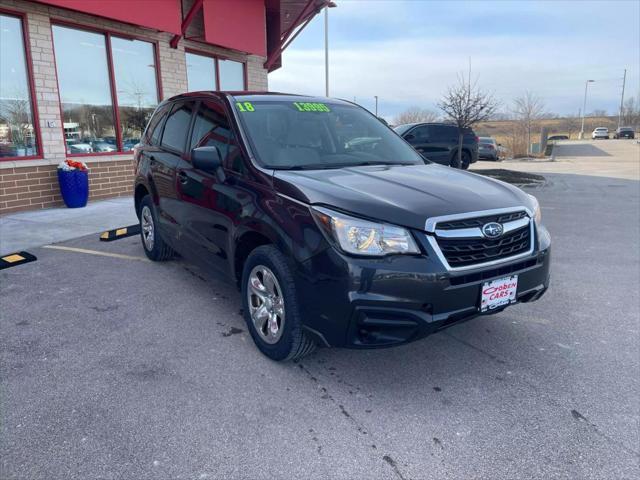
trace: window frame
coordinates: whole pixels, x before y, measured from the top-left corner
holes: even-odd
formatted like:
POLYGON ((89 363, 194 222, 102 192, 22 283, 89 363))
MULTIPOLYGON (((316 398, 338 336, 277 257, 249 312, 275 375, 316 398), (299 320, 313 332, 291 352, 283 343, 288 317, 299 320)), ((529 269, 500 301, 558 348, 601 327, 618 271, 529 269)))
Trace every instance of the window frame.
POLYGON ((37 103, 30 41, 27 12, 10 10, 0 6, 0 14, 3 15, 16 18, 20 21, 22 30, 22 37, 26 67, 27 80, 29 89, 31 111, 33 118, 34 135, 37 148, 37 154, 26 156, 0 157, 0 162, 28 160, 39 160, 44 159, 44 155, 42 143, 42 138, 37 103))
POLYGON ((114 30, 96 27, 70 21, 63 19, 51 17, 50 22, 51 36, 53 47, 54 64, 59 104, 62 136, 65 147, 65 156, 70 157, 82 157, 132 155, 133 151, 123 151, 121 122, 117 94, 115 74, 111 42, 111 37, 115 37, 128 40, 135 40, 149 43, 153 45, 156 83, 157 101, 156 109, 162 101, 163 96, 159 50, 159 40, 137 35, 132 35, 114 30), (99 34, 105 38, 105 48, 113 113, 117 150, 113 152, 68 153, 64 133, 64 116, 58 79, 57 63, 55 53, 55 44, 53 36, 53 26, 59 26, 99 34))
MULTIPOLYGON (((243 64, 243 91, 248 91, 248 78, 247 73, 248 63, 247 59, 239 60, 226 56, 188 47, 185 47, 185 59, 187 53, 207 57, 214 60, 214 76, 217 89, 213 91, 225 91, 220 89, 220 83, 219 60, 228 60, 243 64)), ((187 86, 188 84, 188 69, 185 69, 187 77, 187 86)))

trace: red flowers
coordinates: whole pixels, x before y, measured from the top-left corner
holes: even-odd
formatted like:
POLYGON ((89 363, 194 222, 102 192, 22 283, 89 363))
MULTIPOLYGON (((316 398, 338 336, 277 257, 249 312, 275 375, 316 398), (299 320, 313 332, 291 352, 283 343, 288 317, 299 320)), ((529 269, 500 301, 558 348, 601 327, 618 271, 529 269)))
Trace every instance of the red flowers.
POLYGON ((88 170, 87 166, 84 162, 71 160, 72 159, 67 159, 58 164, 58 169, 66 171, 71 171, 75 170, 84 171, 88 170))

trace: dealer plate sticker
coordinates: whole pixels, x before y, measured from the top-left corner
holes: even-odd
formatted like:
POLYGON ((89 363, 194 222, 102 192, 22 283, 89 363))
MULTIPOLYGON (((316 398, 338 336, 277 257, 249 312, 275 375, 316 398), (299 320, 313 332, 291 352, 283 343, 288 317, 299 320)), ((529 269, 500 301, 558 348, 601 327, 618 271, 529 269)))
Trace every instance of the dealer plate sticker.
POLYGON ((485 312, 516 302, 518 275, 513 275, 515 276, 506 277, 488 282, 486 282, 482 285, 480 311, 485 312))

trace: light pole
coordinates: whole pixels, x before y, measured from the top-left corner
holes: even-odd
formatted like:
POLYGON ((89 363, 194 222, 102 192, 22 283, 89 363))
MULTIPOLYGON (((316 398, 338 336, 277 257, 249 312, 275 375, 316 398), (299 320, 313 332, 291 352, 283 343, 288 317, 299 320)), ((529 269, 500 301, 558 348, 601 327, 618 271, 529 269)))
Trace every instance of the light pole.
POLYGON ((587 80, 585 83, 585 90, 583 103, 582 114, 581 130, 579 135, 579 139, 583 139, 584 137, 584 126, 585 120, 586 106, 587 94, 588 84, 596 81, 592 80, 587 80))
POLYGON ((374 96, 375 100, 375 116, 378 117, 378 95, 374 96))
POLYGON ((324 40, 325 44, 325 96, 329 97, 329 51, 328 28, 328 9, 336 7, 336 4, 333 2, 328 2, 324 9, 324 22, 325 36, 324 40))

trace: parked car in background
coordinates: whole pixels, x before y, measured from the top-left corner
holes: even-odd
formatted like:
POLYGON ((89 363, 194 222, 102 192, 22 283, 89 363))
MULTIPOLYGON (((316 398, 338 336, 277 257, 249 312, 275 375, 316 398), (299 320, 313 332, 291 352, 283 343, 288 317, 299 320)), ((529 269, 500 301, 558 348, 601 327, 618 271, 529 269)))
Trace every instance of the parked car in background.
POLYGON ((428 162, 366 109, 342 100, 275 94, 231 94, 220 92, 196 92, 175 97, 159 104, 134 154, 135 174, 134 203, 140 223, 142 247, 150 260, 167 260, 176 252, 205 271, 217 272, 240 289, 246 326, 259 350, 273 360, 297 359, 311 352, 316 344, 364 349, 404 344, 481 315, 499 312, 513 304, 539 300, 549 285, 551 239, 541 220, 539 201, 513 185, 428 162))
POLYGON ((595 129, 594 129, 592 133, 592 138, 593 140, 600 139, 609 139, 609 132, 608 128, 604 127, 599 127, 595 129))
POLYGON ((478 148, 478 153, 479 159, 483 159, 495 161, 499 161, 499 144, 497 144, 496 140, 491 137, 479 137, 478 148))
MULTIPOLYGON (((414 123, 396 126, 394 130, 416 149, 422 156, 434 162, 444 165, 457 166, 458 140, 459 129, 455 125, 439 123, 414 123)), ((471 163, 475 163, 478 159, 478 138, 472 129, 467 129, 464 133, 462 151, 462 164, 460 168, 467 169, 471 163)))
POLYGON ((625 138, 634 139, 635 137, 635 133, 633 128, 631 127, 621 127, 616 130, 616 131, 613 138, 618 139, 625 138))
POLYGON ((117 149, 116 145, 106 142, 96 141, 98 142, 92 142, 92 147, 94 152, 113 152, 117 151, 117 149))
POLYGON ((549 137, 548 137, 547 141, 554 141, 569 140, 569 136, 565 135, 553 135, 549 137))
POLYGON ((81 154, 92 153, 93 151, 91 144, 82 142, 78 140, 70 139, 66 141, 69 154, 81 154))

